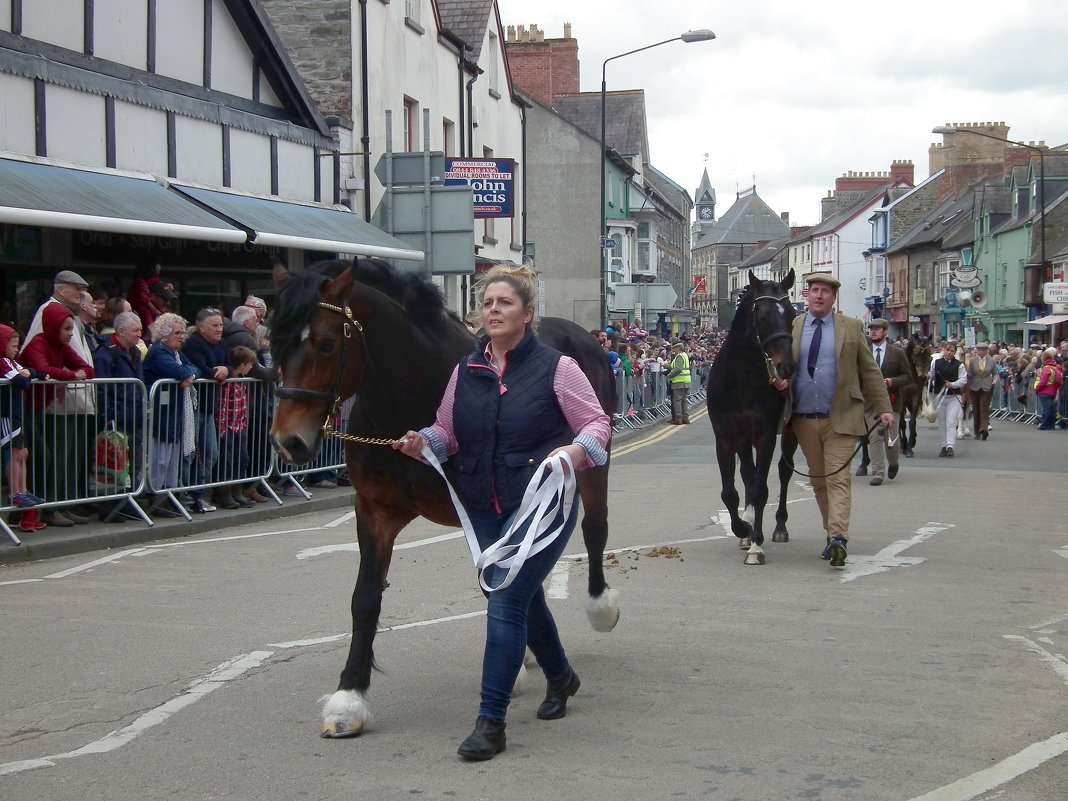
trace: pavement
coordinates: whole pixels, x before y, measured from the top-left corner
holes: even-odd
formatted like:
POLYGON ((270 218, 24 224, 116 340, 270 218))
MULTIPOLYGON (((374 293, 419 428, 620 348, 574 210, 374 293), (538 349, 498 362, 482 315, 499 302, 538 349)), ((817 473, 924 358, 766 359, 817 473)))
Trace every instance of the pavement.
POLYGON ((334 509, 352 509, 355 498, 351 486, 344 486, 334 489, 307 488, 312 498, 279 495, 281 506, 272 500, 249 508, 230 510, 219 509, 214 512, 192 515, 191 522, 181 518, 157 518, 151 527, 139 519, 124 519, 120 522, 106 523, 94 520, 89 523, 66 528, 51 526, 34 533, 23 532, 13 527, 23 544, 16 546, 0 531, 0 565, 116 548, 156 541, 173 539, 219 531, 234 526, 273 520, 312 511, 324 511, 334 509))

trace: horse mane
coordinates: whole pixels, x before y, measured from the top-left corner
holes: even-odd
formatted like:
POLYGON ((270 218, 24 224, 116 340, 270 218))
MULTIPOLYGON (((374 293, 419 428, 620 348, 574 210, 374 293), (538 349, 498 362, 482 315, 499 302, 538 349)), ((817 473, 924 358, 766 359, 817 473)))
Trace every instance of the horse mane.
POLYGON ((403 307, 412 326, 426 334, 432 340, 443 332, 443 323, 462 327, 462 320, 446 306, 444 297, 437 286, 419 274, 399 272, 382 259, 358 258, 351 262, 342 260, 321 261, 310 265, 306 273, 291 276, 279 291, 272 333, 272 346, 279 364, 284 363, 300 344, 303 330, 309 325, 321 299, 323 285, 351 267, 356 281, 383 294, 403 307))

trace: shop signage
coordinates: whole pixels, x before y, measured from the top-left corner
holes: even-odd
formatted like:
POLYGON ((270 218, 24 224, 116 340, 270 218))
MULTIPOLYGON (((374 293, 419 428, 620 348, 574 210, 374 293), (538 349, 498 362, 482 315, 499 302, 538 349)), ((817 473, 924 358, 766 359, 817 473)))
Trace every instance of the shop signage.
POLYGON ((514 178, 514 161, 510 159, 466 159, 446 158, 445 163, 444 186, 467 185, 472 189, 474 216, 476 218, 513 217, 514 178))

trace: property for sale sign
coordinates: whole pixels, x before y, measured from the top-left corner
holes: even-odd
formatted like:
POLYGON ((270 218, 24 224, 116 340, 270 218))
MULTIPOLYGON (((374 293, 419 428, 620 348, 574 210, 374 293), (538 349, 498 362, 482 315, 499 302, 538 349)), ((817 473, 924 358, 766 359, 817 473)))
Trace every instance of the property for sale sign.
POLYGON ((446 158, 445 163, 444 185, 470 185, 472 190, 475 218, 513 217, 513 205, 514 183, 513 179, 514 161, 510 159, 452 159, 446 158))

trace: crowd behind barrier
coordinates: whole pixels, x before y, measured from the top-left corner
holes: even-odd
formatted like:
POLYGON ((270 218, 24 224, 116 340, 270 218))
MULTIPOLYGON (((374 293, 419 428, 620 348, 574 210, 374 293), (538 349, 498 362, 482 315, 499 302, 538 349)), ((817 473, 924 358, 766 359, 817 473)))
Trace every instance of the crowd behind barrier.
MULTIPOLYGON (((151 527, 158 516, 192 518, 193 494, 213 492, 215 508, 253 505, 248 490, 281 506, 280 494, 311 498, 298 479, 318 476, 321 486, 335 486, 345 470, 343 444, 337 437, 326 440, 317 459, 309 465, 285 466, 273 451, 268 438, 274 403, 272 384, 244 376, 219 382, 200 378, 185 389, 174 379, 160 379, 148 387, 139 379, 92 379, 84 381, 32 381, 28 393, 48 393, 50 400, 42 409, 26 402, 20 427, 0 433, 0 456, 4 469, 4 491, 0 501, 0 529, 14 544, 21 544, 16 532, 27 512, 50 525, 83 524, 94 518, 108 523, 120 517, 140 519, 151 527), (18 467, 20 458, 25 466, 25 492, 14 492, 12 469, 18 467), (73 401, 80 394, 95 401, 95 413, 88 414, 73 401)), ((0 404, 9 409, 18 389, 9 381, 0 379, 0 404)), ((335 427, 344 431, 349 403, 334 420, 335 427)))

